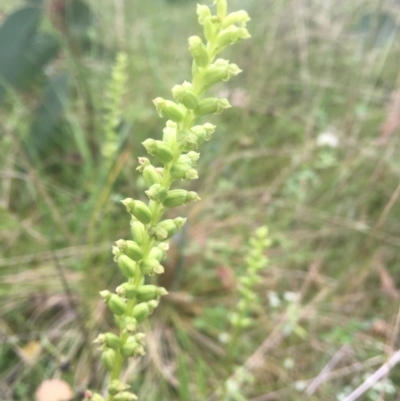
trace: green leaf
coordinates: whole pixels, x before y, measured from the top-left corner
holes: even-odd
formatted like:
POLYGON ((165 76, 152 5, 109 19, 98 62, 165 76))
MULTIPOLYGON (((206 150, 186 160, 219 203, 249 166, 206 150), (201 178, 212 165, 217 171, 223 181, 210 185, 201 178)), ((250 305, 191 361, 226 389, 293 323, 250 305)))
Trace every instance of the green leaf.
POLYGON ((41 10, 36 7, 25 7, 9 16, 0 28, 0 52, 1 56, 0 71, 0 102, 4 96, 8 87, 12 87, 16 89, 23 89, 34 79, 39 75, 45 65, 57 55, 59 48, 58 41, 52 36, 48 34, 38 33, 38 27, 41 20, 42 14, 41 10))
MULTIPOLYGON (((31 49, 33 38, 36 34, 41 17, 41 12, 39 8, 33 7, 26 7, 10 15, 5 21, 0 28, 0 51, 1 55, 0 72, 0 82, 13 86, 20 87, 26 82, 26 74, 28 70, 27 65, 29 64, 27 55, 31 49)), ((0 86, 0 100, 4 96, 5 90, 4 86, 0 86)))
POLYGON ((67 11, 67 15, 68 25, 74 29, 79 30, 85 30, 92 25, 93 19, 93 14, 91 9, 84 1, 80 0, 73 0, 68 4, 67 11))
POLYGON ((41 102, 36 110, 34 120, 31 126, 29 134, 25 142, 25 146, 28 153, 32 156, 36 156, 44 152, 56 142, 55 136, 58 132, 57 127, 64 112, 65 105, 68 100, 68 75, 64 73, 60 73, 47 83, 41 102))
POLYGON ((42 69, 49 62, 56 57, 59 51, 60 47, 58 40, 54 36, 44 33, 38 33, 33 39, 31 47, 27 53, 28 63, 28 67, 35 69, 38 71, 42 69))
POLYGON ((91 44, 90 31, 94 24, 94 14, 92 10, 84 1, 80 0, 72 0, 67 4, 66 15, 66 24, 69 38, 71 39, 75 46, 78 46, 82 50, 88 50, 91 44))
POLYGON ((183 354, 181 352, 178 356, 178 374, 179 388, 178 386, 179 399, 182 401, 190 401, 193 399, 191 395, 190 386, 189 388, 190 382, 189 373, 188 375, 189 370, 183 354))

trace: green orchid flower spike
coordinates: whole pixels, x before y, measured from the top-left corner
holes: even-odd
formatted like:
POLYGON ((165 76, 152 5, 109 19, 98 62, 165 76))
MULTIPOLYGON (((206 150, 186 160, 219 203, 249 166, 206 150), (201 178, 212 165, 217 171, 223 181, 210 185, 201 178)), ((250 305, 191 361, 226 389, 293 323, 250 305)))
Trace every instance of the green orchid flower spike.
MULTIPOLYGON (((95 341, 99 345, 102 354, 101 359, 105 369, 110 373, 107 401, 121 401, 136 400, 137 396, 129 391, 129 385, 120 381, 120 376, 126 358, 142 356, 145 352, 144 334, 137 331, 138 325, 150 316, 157 306, 161 297, 168 293, 164 288, 145 284, 145 276, 163 273, 162 261, 168 248, 167 241, 180 230, 185 223, 186 219, 179 217, 163 220, 164 210, 198 201, 200 197, 194 192, 170 187, 177 181, 188 181, 198 178, 196 163, 200 155, 197 151, 204 142, 210 139, 216 127, 209 123, 195 125, 198 117, 214 114, 219 114, 231 106, 227 99, 205 96, 205 92, 214 85, 220 82, 227 81, 242 72, 237 65, 217 57, 225 48, 250 37, 245 25, 250 19, 246 11, 239 11, 228 14, 227 0, 215 0, 216 15, 207 5, 197 5, 198 21, 203 28, 204 40, 198 36, 189 37, 189 51, 193 58, 192 82, 186 81, 172 88, 172 100, 157 97, 153 102, 159 115, 167 120, 162 139, 148 139, 142 143, 153 161, 143 157, 139 159, 139 169, 148 188, 145 192, 149 199, 147 203, 129 198, 122 201, 131 217, 130 225, 133 239, 119 240, 113 248, 114 259, 126 281, 117 288, 115 293, 105 290, 100 293, 111 312, 119 329, 119 335, 108 333, 100 334, 95 341)), ((94 394, 92 400, 98 401, 105 400, 100 394, 94 394)))

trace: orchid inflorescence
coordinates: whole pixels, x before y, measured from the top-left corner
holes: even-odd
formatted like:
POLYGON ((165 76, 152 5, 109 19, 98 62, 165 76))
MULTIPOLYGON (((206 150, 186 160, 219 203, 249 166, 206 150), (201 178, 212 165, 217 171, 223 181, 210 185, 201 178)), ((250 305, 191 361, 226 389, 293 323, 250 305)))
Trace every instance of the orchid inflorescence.
MULTIPOLYGON (((108 290, 100 291, 101 295, 113 315, 120 334, 108 333, 100 334, 95 341, 100 347, 102 353, 101 360, 106 370, 110 372, 107 401, 125 401, 136 400, 137 396, 129 391, 129 385, 120 381, 124 360, 145 354, 144 343, 145 334, 137 331, 137 326, 149 316, 157 306, 161 297, 167 294, 165 288, 145 283, 145 276, 162 274, 164 269, 161 263, 168 248, 168 240, 180 231, 187 219, 180 217, 163 220, 164 210, 192 203, 200 199, 196 192, 179 189, 170 189, 173 183, 180 180, 187 181, 198 178, 198 173, 195 167, 200 155, 197 151, 202 144, 210 139, 216 127, 210 123, 195 125, 197 118, 202 116, 221 113, 230 106, 229 100, 213 97, 205 97, 204 93, 215 84, 228 80, 242 72, 237 65, 216 57, 228 46, 250 37, 245 24, 251 19, 244 10, 227 14, 227 0, 215 0, 217 14, 213 15, 207 5, 197 5, 198 20, 203 29, 205 42, 198 36, 189 37, 189 51, 193 57, 192 82, 185 82, 172 88, 173 101, 157 97, 153 102, 159 115, 167 120, 162 140, 148 139, 142 143, 158 165, 152 164, 148 158, 140 157, 138 170, 142 173, 147 188, 145 192, 149 199, 148 203, 130 198, 122 201, 131 217, 130 223, 133 240, 118 240, 113 248, 114 259, 127 280, 112 293, 108 290)), ((90 400, 95 401, 104 401, 102 395, 90 393, 90 400)))

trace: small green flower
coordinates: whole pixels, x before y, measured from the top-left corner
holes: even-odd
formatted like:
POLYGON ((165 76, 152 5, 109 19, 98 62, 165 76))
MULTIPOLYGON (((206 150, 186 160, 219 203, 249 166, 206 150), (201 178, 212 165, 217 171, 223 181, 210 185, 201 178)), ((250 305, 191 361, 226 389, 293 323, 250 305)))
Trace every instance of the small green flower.
POLYGON ((108 387, 108 390, 109 394, 113 395, 117 395, 119 393, 129 389, 131 387, 119 380, 112 380, 108 387))
POLYGON ((167 196, 163 202, 164 207, 175 207, 189 204, 189 203, 200 200, 200 197, 198 196, 196 192, 183 190, 184 189, 178 189, 170 191, 169 191, 167 196))
POLYGON ((154 184, 146 191, 145 192, 150 199, 157 202, 163 202, 166 198, 168 194, 168 192, 167 188, 160 184, 154 184))
POLYGON ((185 81, 182 85, 176 85, 172 88, 172 92, 174 99, 178 102, 182 104, 188 109, 192 110, 196 107, 198 103, 198 99, 193 90, 193 85, 190 83, 185 81))
POLYGON ((132 315, 137 321, 139 323, 141 322, 150 315, 150 308, 147 302, 143 302, 136 305, 133 310, 132 315))
POLYGON ((228 100, 226 99, 210 98, 206 98, 199 101, 198 105, 194 111, 197 117, 198 116, 202 116, 210 114, 220 114, 226 109, 230 108, 231 106, 228 100))
POLYGON ((224 18, 222 22, 221 27, 223 29, 225 29, 232 25, 237 24, 241 27, 246 27, 247 23, 251 20, 247 12, 243 10, 242 10, 235 12, 231 13, 224 18))
POLYGON ((128 392, 124 391, 124 392, 119 393, 113 397, 114 401, 134 401, 138 399, 138 398, 135 394, 128 392))
POLYGON ((193 36, 189 38, 189 50, 194 60, 194 61, 198 67, 205 67, 208 65, 209 61, 210 58, 206 48, 200 37, 196 36, 193 36))
POLYGON ((142 223, 145 224, 149 224, 152 219, 152 214, 150 209, 144 202, 137 200, 133 200, 132 198, 128 198, 122 201, 121 201, 124 205, 129 213, 142 223))
POLYGON ((112 349, 107 349, 102 353, 101 360, 102 361, 104 368, 108 371, 112 371, 114 366, 115 358, 115 351, 112 349))
POLYGON ((226 16, 227 12, 227 0, 215 0, 214 2, 217 6, 217 13, 219 17, 223 19, 226 16))
POLYGON ((146 258, 140 264, 140 266, 141 272, 145 275, 163 274, 164 270, 163 266, 160 264, 159 260, 150 258, 146 258))
POLYGON ((154 156, 158 159, 157 160, 164 163, 168 163, 173 160, 174 156, 173 152, 172 151, 168 145, 162 141, 151 139, 149 138, 142 143, 143 145, 146 149, 149 154, 154 156))
POLYGON ((110 298, 107 301, 107 305, 113 314, 118 316, 124 314, 126 310, 126 304, 124 300, 116 294, 112 294, 110 298))
POLYGON ((227 60, 219 59, 209 67, 204 75, 204 83, 207 88, 217 83, 230 80, 233 76, 237 76, 242 70, 235 64, 230 64, 227 60))
POLYGON ((143 246, 148 237, 145 226, 139 221, 135 220, 131 220, 131 231, 134 241, 140 245, 141 246, 143 246))
POLYGON ((137 263, 132 259, 126 255, 121 255, 118 259, 117 263, 121 271, 125 277, 129 278, 133 278, 135 275, 137 267, 137 263))
POLYGON ((178 105, 170 100, 166 100, 160 97, 154 99, 153 102, 160 117, 164 117, 169 119, 175 122, 181 122, 184 117, 184 110, 178 105))

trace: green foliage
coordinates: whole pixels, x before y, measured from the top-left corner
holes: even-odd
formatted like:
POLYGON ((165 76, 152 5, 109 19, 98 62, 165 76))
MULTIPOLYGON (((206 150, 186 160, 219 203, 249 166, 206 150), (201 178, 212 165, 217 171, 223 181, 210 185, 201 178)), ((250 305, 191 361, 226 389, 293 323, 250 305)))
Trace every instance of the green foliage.
POLYGON ((3 23, 0 28, 0 49, 2 56, 2 61, 0 65, 0 102, 2 101, 8 87, 16 89, 24 89, 41 73, 44 66, 58 54, 58 43, 55 38, 47 34, 38 32, 39 26, 42 16, 42 11, 36 7, 25 7, 10 15, 3 23))
POLYGON ((25 141, 25 145, 27 153, 36 157, 41 154, 48 153, 50 149, 54 149, 57 145, 57 142, 54 142, 54 133, 59 131, 59 124, 60 120, 63 115, 69 99, 68 92, 68 76, 64 73, 60 73, 49 80, 44 90, 43 96, 37 108, 27 137, 25 141))

